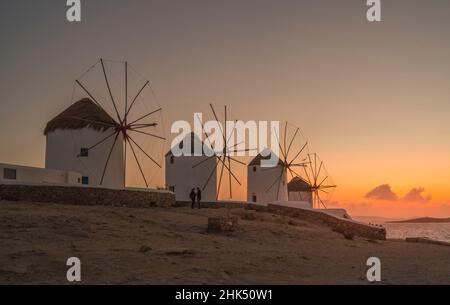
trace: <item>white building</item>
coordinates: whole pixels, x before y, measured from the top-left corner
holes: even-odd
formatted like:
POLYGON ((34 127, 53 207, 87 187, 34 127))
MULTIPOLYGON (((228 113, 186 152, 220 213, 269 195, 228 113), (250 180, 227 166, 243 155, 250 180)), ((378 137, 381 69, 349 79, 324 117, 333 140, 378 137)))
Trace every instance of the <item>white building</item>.
POLYGON ((48 123, 44 133, 46 136, 46 162, 45 166, 47 169, 64 171, 77 172, 81 174, 81 183, 84 185, 108 187, 121 189, 125 187, 125 165, 123 140, 121 134, 117 140, 108 163, 102 184, 100 183, 108 156, 114 143, 114 136, 107 138, 110 135, 114 133, 114 127, 107 126, 115 124, 113 119, 101 108, 89 99, 82 99, 74 104, 50 121, 48 123))
POLYGON ((58 184, 79 185, 82 181, 81 174, 76 172, 68 171, 51 170, 47 169, 23 166, 8 164, 0 164, 0 183, 11 184, 58 184))
POLYGON ((313 202, 311 188, 308 182, 307 182, 301 178, 297 177, 295 177, 288 183, 289 201, 302 202, 306 202, 310 203, 312 209, 312 204, 312 200, 313 202))
POLYGON ((268 160, 273 152, 269 151, 265 151, 253 159, 249 164, 247 170, 247 201, 257 203, 268 203, 280 201, 288 201, 287 178, 287 172, 280 160, 276 167, 266 168, 261 166, 261 160, 268 160))
POLYGON ((217 157, 209 157, 203 152, 203 156, 194 156, 194 147, 197 145, 202 145, 199 147, 203 147, 203 143, 200 138, 193 133, 189 133, 177 146, 181 149, 186 146, 191 146, 190 150, 191 156, 185 156, 175 157, 171 150, 165 155, 166 186, 168 189, 176 194, 176 201, 190 201, 189 195, 192 189, 199 187, 202 191, 202 201, 217 201, 217 170, 213 173, 217 163, 217 157), (210 181, 203 190, 203 188, 211 175, 210 181))

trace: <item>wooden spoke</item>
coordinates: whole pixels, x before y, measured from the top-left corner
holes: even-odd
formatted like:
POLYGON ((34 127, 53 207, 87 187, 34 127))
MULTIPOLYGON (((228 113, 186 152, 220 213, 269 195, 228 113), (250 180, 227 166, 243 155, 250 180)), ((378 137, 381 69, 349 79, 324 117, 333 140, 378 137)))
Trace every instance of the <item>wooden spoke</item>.
POLYGON ((215 165, 212 171, 203 187, 203 189, 204 191, 211 180, 215 172, 216 174, 217 170, 217 167, 219 162, 218 158, 219 159, 222 157, 218 157, 216 160, 215 165))
MULTIPOLYGON (((232 198, 232 179, 231 170, 229 172, 229 186, 230 198, 232 198)), ((230 169, 231 169, 231 160, 229 156, 228 158, 228 165, 230 169)))
POLYGON ((85 92, 95 104, 99 107, 104 110, 102 106, 100 104, 87 89, 81 82, 82 81, 76 80, 76 82, 85 92))
POLYGON ((101 64, 104 76, 109 94, 110 94, 111 100, 115 110, 117 117, 118 120, 121 124, 122 122, 122 120, 118 111, 118 109, 115 102, 110 86, 106 72, 106 71, 103 59, 101 59, 101 64))
POLYGON ((265 191, 268 192, 277 184, 277 182, 282 178, 283 174, 283 168, 282 171, 278 178, 274 181, 274 183, 265 191))
POLYGON ((300 150, 292 160, 290 163, 291 164, 297 159, 307 146, 308 145, 308 141, 307 143, 305 143, 301 150, 300 150))
POLYGON ((130 123, 130 125, 132 125, 139 121, 140 121, 158 112, 161 112, 162 110, 162 108, 160 108, 156 110, 146 114, 147 115, 145 115, 130 123))
POLYGON ((166 138, 153 134, 149 133, 139 130, 133 129, 129 129, 130 131, 142 134, 156 138, 163 140, 166 140, 166 138))
POLYGON ((148 184, 145 176, 140 163, 138 159, 135 151, 133 147, 132 142, 128 142, 130 143, 130 147, 134 156, 135 160, 137 164, 143 179, 147 188, 148 188, 148 184))
POLYGON ((116 135, 113 143, 108 155, 103 171, 100 183, 100 185, 103 185, 103 183, 105 175, 110 159, 116 143, 119 135, 121 133, 116 133, 116 135))
MULTIPOLYGON (((212 111, 216 121, 217 122, 219 123, 219 127, 220 131, 222 134, 222 135, 224 142, 226 142, 226 135, 225 137, 224 132, 217 115, 212 104, 210 104, 210 107, 212 111)), ((225 143, 223 144, 226 145, 225 143)))
POLYGON ((144 149, 143 149, 130 137, 127 138, 136 145, 139 149, 140 150, 155 164, 160 168, 162 168, 162 166, 156 161, 147 153, 146 153, 144 149))
POLYGON ((118 133, 117 131, 104 138, 102 140, 88 148, 88 152, 89 151, 100 145, 113 136, 118 133))
POLYGON ((231 168, 226 165, 224 160, 220 159, 220 161, 224 164, 226 169, 230 172, 235 181, 241 186, 242 186, 241 182, 239 180, 236 176, 232 171, 231 168))
POLYGON ((218 188, 216 196, 216 200, 220 199, 219 198, 221 187, 223 175, 224 170, 225 166, 225 163, 223 163, 221 169, 219 181, 218 188))
POLYGON ((128 117, 128 115, 130 112, 136 101, 142 92, 147 86, 149 83, 149 81, 147 81, 144 85, 138 92, 134 99, 132 101, 129 108, 128 109, 126 113, 125 117, 128 117))
POLYGON ((294 141, 299 131, 299 128, 297 128, 295 133, 293 137, 290 142, 289 146, 287 150, 286 155, 289 156, 290 151, 294 141))

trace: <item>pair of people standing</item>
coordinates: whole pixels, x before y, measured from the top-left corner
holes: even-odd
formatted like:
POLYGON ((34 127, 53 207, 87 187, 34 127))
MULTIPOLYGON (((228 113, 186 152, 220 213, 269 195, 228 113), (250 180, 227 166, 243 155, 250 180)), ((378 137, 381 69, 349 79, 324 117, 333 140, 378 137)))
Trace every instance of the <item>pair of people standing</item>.
POLYGON ((191 207, 193 210, 196 202, 197 202, 199 210, 201 207, 202 191, 197 187, 198 188, 193 188, 190 193, 190 198, 192 202, 191 207))

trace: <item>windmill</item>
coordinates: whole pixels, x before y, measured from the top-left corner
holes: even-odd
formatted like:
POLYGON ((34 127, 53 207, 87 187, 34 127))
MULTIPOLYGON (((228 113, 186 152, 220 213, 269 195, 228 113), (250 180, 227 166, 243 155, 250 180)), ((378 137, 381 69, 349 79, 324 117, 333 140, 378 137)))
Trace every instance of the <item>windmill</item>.
POLYGON ((289 175, 291 178, 300 177, 299 169, 307 167, 307 162, 305 154, 307 154, 308 144, 301 133, 299 128, 293 126, 287 122, 286 122, 281 125, 282 134, 279 135, 275 132, 276 142, 281 156, 278 156, 279 160, 278 166, 266 169, 268 171, 274 171, 278 174, 272 184, 267 188, 266 193, 271 192, 276 186, 276 197, 278 201, 288 201, 288 191, 287 186, 289 175))
POLYGON ((316 153, 308 154, 308 161, 307 165, 304 169, 304 173, 311 190, 313 201, 312 203, 314 208, 327 208, 323 200, 323 196, 329 197, 331 193, 337 186, 333 182, 327 171, 323 162, 316 153))
POLYGON ((162 151, 164 136, 162 120, 162 109, 158 103, 149 81, 139 74, 128 62, 108 61, 100 59, 97 63, 90 67, 83 75, 76 79, 72 99, 74 99, 76 93, 83 95, 85 100, 92 102, 100 110, 105 113, 107 120, 91 120, 87 114, 82 112, 78 115, 60 118, 63 119, 83 122, 92 126, 103 129, 106 135, 86 148, 86 152, 93 151, 104 145, 109 145, 108 153, 104 155, 101 168, 101 178, 98 184, 103 185, 105 178, 108 174, 111 156, 117 147, 122 146, 123 152, 123 163, 124 187, 127 182, 127 167, 138 170, 145 186, 149 188, 149 179, 144 172, 149 172, 143 167, 149 163, 151 167, 162 168, 160 156, 156 156, 154 148, 160 146, 162 151))
MULTIPOLYGON (((216 150, 208 135, 201 120, 198 116, 196 118, 202 126, 202 131, 204 135, 208 140, 208 144, 213 152, 213 155, 193 166, 193 168, 197 168, 212 159, 216 160, 215 164, 203 186, 203 191, 207 187, 214 175, 218 173, 220 167, 220 171, 219 180, 217 186, 216 200, 220 199, 219 198, 222 187, 222 183, 225 183, 228 179, 229 194, 229 198, 233 199, 233 183, 237 183, 240 187, 242 184, 233 170, 233 164, 239 164, 245 166, 247 164, 233 157, 235 153, 251 151, 253 149, 238 149, 238 146, 243 143, 232 144, 233 131, 228 130, 227 124, 229 115, 227 106, 224 106, 224 122, 220 121, 214 106, 210 103, 210 108, 215 120, 219 123, 219 132, 223 142, 223 146, 220 150, 216 150)), ((234 126, 236 126, 236 121, 234 121, 234 126)))

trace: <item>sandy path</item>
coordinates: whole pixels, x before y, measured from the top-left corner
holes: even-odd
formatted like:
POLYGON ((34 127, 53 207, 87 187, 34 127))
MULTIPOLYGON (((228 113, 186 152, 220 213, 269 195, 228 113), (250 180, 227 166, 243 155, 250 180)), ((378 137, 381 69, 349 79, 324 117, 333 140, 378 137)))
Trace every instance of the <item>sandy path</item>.
MULTIPOLYGON (((66 284, 66 259, 75 255, 82 260, 82 279, 85 284, 244 284, 365 284, 366 260, 373 255, 382 260, 382 277, 386 284, 450 284, 450 247, 408 243, 396 241, 374 242, 361 239, 348 240, 326 228, 297 221, 293 222, 288 218, 262 213, 254 220, 240 219, 239 231, 230 236, 206 234, 207 216, 226 214, 225 210, 192 210, 185 208, 159 209, 137 209, 98 207, 86 207, 46 204, 0 202, 0 283, 7 284, 41 283, 66 284)), ((245 212, 236 208, 232 213, 242 217, 245 212)))

